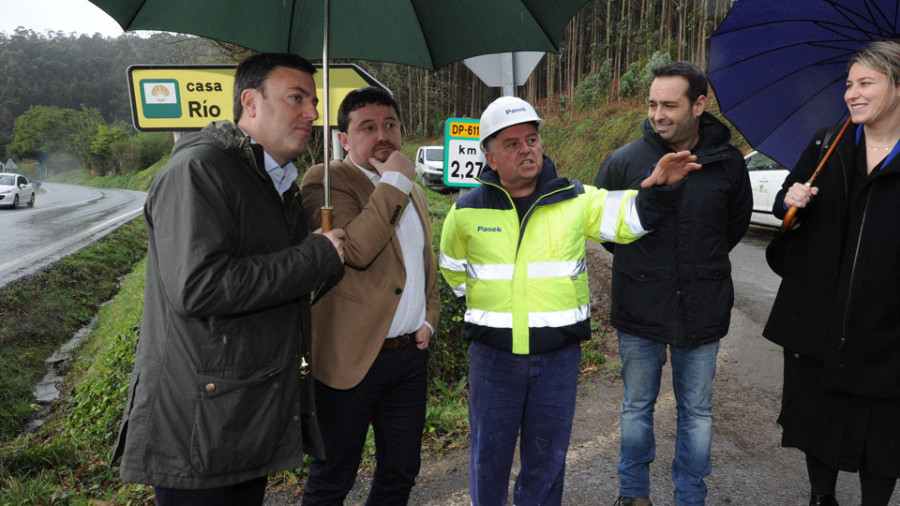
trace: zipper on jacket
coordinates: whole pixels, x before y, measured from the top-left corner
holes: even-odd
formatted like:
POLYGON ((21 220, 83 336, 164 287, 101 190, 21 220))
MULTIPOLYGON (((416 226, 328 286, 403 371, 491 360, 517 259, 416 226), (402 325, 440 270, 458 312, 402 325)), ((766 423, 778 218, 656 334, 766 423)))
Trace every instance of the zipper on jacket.
MULTIPOLYGON (((264 179, 271 188, 272 182, 265 171, 260 169, 251 144, 248 144, 245 149, 248 154, 257 175, 264 179)), ((273 188, 271 189, 276 193, 276 197, 279 202, 282 209, 282 214, 285 219, 285 223, 291 237, 293 240, 293 230, 290 224, 291 221, 284 203, 283 197, 277 194, 277 190, 273 188)))
MULTIPOLYGON (((534 210, 542 200, 557 193, 573 189, 575 185, 570 183, 568 186, 556 189, 550 192, 540 195, 531 206, 520 223, 519 224, 519 229, 516 253, 516 258, 517 258, 524 232, 525 227, 527 222, 530 218, 534 210)), ((516 210, 515 204, 512 198, 509 194, 507 190, 500 185, 475 178, 484 185, 495 187, 504 193, 508 198, 513 210, 516 210)))
MULTIPOLYGON (((251 145, 247 144, 246 150, 252 162, 255 172, 264 179, 266 184, 276 193, 276 197, 280 203, 288 234, 292 242, 294 237, 294 229, 291 225, 291 220, 283 199, 273 187, 272 182, 265 171, 260 169, 251 145)), ((308 349, 303 340, 303 335, 299 336, 301 350, 299 356, 299 365, 298 365, 301 382, 306 379, 311 370, 309 362, 307 359, 308 349)), ((320 288, 310 293, 310 305, 313 302, 320 288)), ((270 373, 269 377, 273 376, 278 373, 270 373)), ((297 198, 296 194, 293 198, 297 198)))
POLYGON ((867 215, 871 198, 871 187, 868 193, 857 239, 852 265, 850 278, 848 282, 848 293, 844 313, 842 325, 842 333, 838 349, 840 352, 846 343, 847 319, 850 307, 851 298, 859 252, 867 215))
MULTIPOLYGON (((496 188, 502 192, 506 195, 508 199, 513 211, 517 211, 516 210, 515 204, 512 198, 506 190, 500 185, 478 179, 476 178, 479 181, 484 185, 489 186, 496 188)), ((531 210, 531 207, 526 214, 526 218, 521 221, 516 220, 519 227, 518 238, 516 253, 516 259, 518 255, 519 246, 521 242, 522 234, 524 227, 524 222, 531 210)))
MULTIPOLYGON (((846 188, 849 195, 849 184, 848 177, 845 171, 841 170, 840 172, 843 178, 844 182, 844 188, 846 188)), ((840 164, 842 168, 845 166, 842 154, 837 149, 834 154, 837 154, 840 159, 840 164)))
MULTIPOLYGON (((543 199, 561 192, 574 188, 574 184, 570 184, 569 186, 551 191, 551 192, 540 195, 532 204, 528 210, 520 223, 520 226, 517 244, 516 255, 517 258, 526 226, 535 209, 543 199)), ((515 205, 512 201, 512 197, 507 193, 507 195, 513 205, 513 209, 515 210, 515 205)))

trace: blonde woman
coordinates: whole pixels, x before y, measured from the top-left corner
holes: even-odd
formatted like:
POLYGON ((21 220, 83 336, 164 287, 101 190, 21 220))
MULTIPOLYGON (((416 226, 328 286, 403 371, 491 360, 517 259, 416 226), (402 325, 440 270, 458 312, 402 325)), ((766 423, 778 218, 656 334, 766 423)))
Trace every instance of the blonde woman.
POLYGON ((832 135, 824 128, 814 138, 777 195, 774 212, 782 218, 788 206, 797 206, 800 225, 789 234, 783 279, 763 335, 784 348, 784 379, 782 408, 778 421, 783 427, 782 446, 797 448, 805 452, 811 491, 810 505, 836 505, 835 486, 839 470, 859 473, 863 506, 888 505, 900 470, 900 290, 900 88, 900 44, 884 40, 862 47, 850 60, 844 98, 853 120, 812 188, 801 183, 810 177, 832 135))

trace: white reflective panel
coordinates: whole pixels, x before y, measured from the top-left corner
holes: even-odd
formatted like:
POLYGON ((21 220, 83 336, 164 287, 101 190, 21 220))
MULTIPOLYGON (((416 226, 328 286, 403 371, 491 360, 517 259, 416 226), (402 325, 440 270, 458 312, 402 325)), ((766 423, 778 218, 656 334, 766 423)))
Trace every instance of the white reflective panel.
POLYGON ((441 251, 439 264, 442 268, 453 271, 458 271, 462 272, 466 270, 467 263, 466 259, 456 259, 447 255, 441 251))
POLYGON ((633 234, 637 237, 644 235, 646 231, 642 225, 636 207, 637 196, 636 195, 626 202, 625 219, 626 224, 633 234))
POLYGON ((452 290, 457 297, 461 297, 465 296, 466 292, 466 285, 464 282, 463 284, 452 287, 452 290))
MULTIPOLYGON (((601 220, 600 233, 601 238, 606 241, 615 241, 619 215, 619 209, 622 204, 622 200, 626 197, 626 191, 612 191, 608 193, 601 220)), ((646 232, 641 224, 636 207, 636 196, 625 201, 625 223, 634 236, 643 236, 646 232)))
POLYGON ((469 279, 486 280, 512 280, 515 268, 515 264, 483 264, 477 265, 469 263, 467 272, 469 279))
POLYGON ((590 309, 589 305, 584 305, 579 307, 567 310, 552 312, 533 312, 529 314, 529 327, 561 327, 577 323, 589 318, 590 313, 590 309))
POLYGON ((495 328, 512 328, 512 321, 513 323, 512 313, 486 311, 478 309, 467 309, 465 316, 465 321, 473 324, 495 328))
POLYGON ((586 262, 584 258, 577 260, 551 262, 535 262, 528 264, 528 279, 563 277, 575 278, 586 271, 586 262))

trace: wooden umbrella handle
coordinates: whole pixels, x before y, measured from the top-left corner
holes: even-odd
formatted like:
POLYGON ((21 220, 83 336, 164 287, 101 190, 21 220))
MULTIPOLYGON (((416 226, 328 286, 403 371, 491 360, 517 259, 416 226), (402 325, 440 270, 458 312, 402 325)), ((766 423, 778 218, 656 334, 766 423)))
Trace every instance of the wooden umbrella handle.
MULTIPOLYGON (((825 164, 832 154, 851 122, 851 118, 848 118, 839 132, 832 142, 827 151, 823 157, 812 175, 805 184, 807 187, 811 187, 813 182, 815 181, 825 164)), ((791 205, 788 209, 781 226, 781 230, 785 232, 793 228, 797 220, 796 214, 799 208, 791 205)))
MULTIPOLYGON (((790 206, 788 209, 781 225, 781 230, 785 232, 793 228, 796 223, 797 219, 796 214, 799 208, 795 206, 790 206)), ((810 187, 813 180, 812 178, 804 184, 810 187)))
POLYGON ((323 207, 321 210, 321 229, 323 233, 331 231, 333 228, 333 208, 329 208, 323 207))

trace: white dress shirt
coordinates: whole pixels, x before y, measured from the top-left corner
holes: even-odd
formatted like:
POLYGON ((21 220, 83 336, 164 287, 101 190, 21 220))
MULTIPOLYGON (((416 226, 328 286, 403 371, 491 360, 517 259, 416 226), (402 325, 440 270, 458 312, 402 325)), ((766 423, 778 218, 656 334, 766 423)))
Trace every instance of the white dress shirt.
MULTIPOLYGON (((425 245, 424 230, 418 214, 412 202, 410 202, 401 217, 395 231, 401 246, 406 274, 405 282, 400 300, 387 335, 388 339, 415 332, 425 324, 434 334, 434 329, 425 319, 426 310, 425 281, 425 267, 423 253, 425 245)), ((409 194, 414 183, 401 173, 393 171, 387 172, 382 176, 359 165, 348 156, 349 160, 375 184, 389 184, 409 194)))

